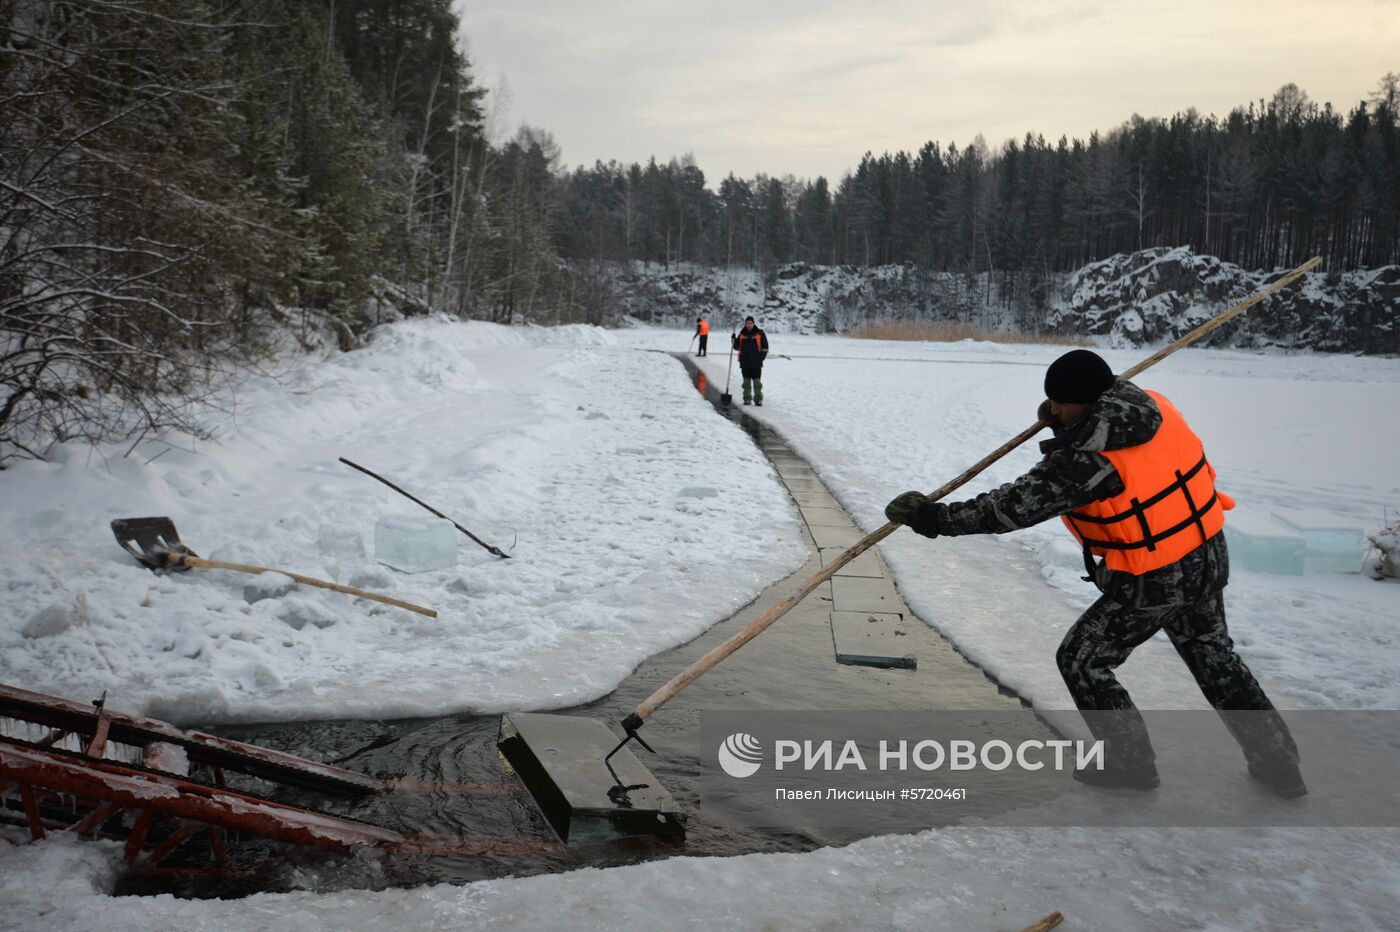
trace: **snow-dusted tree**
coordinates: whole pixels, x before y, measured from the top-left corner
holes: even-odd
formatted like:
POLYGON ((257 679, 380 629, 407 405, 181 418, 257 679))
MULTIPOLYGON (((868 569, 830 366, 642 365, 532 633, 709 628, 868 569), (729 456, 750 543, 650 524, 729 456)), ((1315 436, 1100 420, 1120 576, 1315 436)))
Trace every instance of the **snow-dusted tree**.
POLYGON ((223 270, 242 267, 250 273, 275 240, 221 161, 235 145, 224 62, 233 29, 230 11, 199 0, 130 4, 116 0, 16 0, 0 8, 0 39, 5 49, 0 80, 0 283, 0 462, 21 454, 39 455, 54 441, 117 439, 175 426, 196 429, 186 416, 188 401, 204 391, 224 360, 243 354, 259 330, 241 311, 223 270))

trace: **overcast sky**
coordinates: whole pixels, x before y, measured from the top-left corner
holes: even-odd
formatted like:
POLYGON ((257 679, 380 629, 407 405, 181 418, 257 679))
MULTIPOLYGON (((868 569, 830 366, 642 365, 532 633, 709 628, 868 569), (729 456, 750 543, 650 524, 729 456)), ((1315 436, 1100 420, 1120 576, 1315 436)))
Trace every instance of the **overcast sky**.
POLYGON ((712 187, 726 173, 840 177, 867 151, 914 150, 930 139, 964 145, 980 132, 992 147, 1032 130, 1052 139, 1114 128, 1134 113, 1162 117, 1190 107, 1219 115, 1294 81, 1316 101, 1330 101, 1343 112, 1371 92, 1386 71, 1400 72, 1400 0, 1081 0, 691 0, 467 0, 457 3, 477 79, 487 88, 506 87, 497 131, 508 136, 523 122, 551 131, 568 166, 612 159, 628 162, 693 153, 712 187))

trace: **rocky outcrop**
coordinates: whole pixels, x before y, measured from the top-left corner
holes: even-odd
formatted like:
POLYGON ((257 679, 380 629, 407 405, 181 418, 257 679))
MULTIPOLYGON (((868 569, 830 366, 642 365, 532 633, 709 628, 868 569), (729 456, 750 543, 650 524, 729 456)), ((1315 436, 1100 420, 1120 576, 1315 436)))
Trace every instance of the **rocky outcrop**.
MULTIPOLYGON (((1256 273, 1182 247, 1121 254, 1086 266, 1068 277, 1060 301, 1050 315, 1050 325, 1061 332, 1107 337, 1112 345, 1137 346, 1169 342, 1281 276, 1286 270, 1256 273)), ((1370 354, 1400 354, 1400 266, 1343 273, 1313 271, 1209 337, 1209 345, 1268 346, 1370 354)))
MULTIPOLYGON (((930 272, 910 266, 855 267, 790 264, 777 269, 766 284, 755 270, 613 263, 603 273, 612 314, 641 323, 688 328, 702 315, 721 330, 752 314, 771 332, 838 333, 871 321, 910 321, 969 324, 988 330, 1050 331, 1092 337, 1114 346, 1132 347, 1167 343, 1267 285, 1287 271, 1253 272, 1179 246, 1112 256, 1068 274, 999 273, 995 275, 930 272)), ((1210 336, 1207 345, 1307 349, 1345 353, 1400 354, 1400 265, 1373 270, 1311 273, 1210 336)))

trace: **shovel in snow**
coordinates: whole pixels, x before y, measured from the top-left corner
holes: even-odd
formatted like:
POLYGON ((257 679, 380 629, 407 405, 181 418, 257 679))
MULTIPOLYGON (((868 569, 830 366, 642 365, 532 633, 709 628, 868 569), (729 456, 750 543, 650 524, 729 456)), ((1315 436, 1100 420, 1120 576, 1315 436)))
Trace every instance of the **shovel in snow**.
POLYGON ((257 575, 266 572, 281 573, 303 584, 331 590, 406 609, 428 617, 437 617, 436 611, 404 601, 343 585, 277 569, 204 559, 182 543, 172 520, 167 517, 117 518, 110 524, 118 543, 143 565, 156 572, 186 571, 192 568, 224 569, 257 575))

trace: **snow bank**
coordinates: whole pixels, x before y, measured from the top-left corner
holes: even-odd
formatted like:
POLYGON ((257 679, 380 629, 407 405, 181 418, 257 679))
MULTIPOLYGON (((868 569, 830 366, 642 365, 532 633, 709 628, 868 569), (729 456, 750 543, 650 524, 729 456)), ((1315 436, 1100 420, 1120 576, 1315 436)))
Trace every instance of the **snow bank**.
POLYGON ((1390 927, 1400 888, 1393 866, 1400 853, 1400 834, 1394 831, 955 829, 868 839, 836 850, 723 858, 677 858, 620 868, 404 890, 263 894, 233 901, 182 901, 168 896, 114 898, 100 894, 118 849, 60 838, 23 849, 0 845, 0 928, 29 929, 41 918, 46 932, 101 929, 107 932, 146 932, 153 927, 198 930, 444 930, 514 928, 537 930, 786 929, 1016 930, 1057 909, 1067 915, 1066 930, 1105 930, 1382 929, 1390 927))
POLYGON ((798 519, 770 468, 742 431, 713 414, 672 359, 636 350, 596 327, 518 328, 443 320, 407 321, 384 328, 364 350, 320 360, 296 359, 243 385, 237 408, 207 413, 221 440, 189 449, 149 441, 124 458, 120 449, 61 449, 50 463, 24 462, 0 475, 0 680, 80 699, 109 690, 115 707, 185 722, 396 716, 563 706, 608 693, 641 659, 695 636, 803 562, 798 519), (266 566, 339 581, 438 609, 437 620, 310 587, 275 587, 249 600, 243 590, 256 577, 208 569, 155 577, 118 548, 107 525, 115 516, 170 515, 187 543, 205 557, 266 566), (373 560, 373 529, 379 516, 425 513, 387 488, 335 461, 341 455, 376 470, 513 554, 503 562, 463 538, 456 567, 413 575, 399 573, 373 560))

